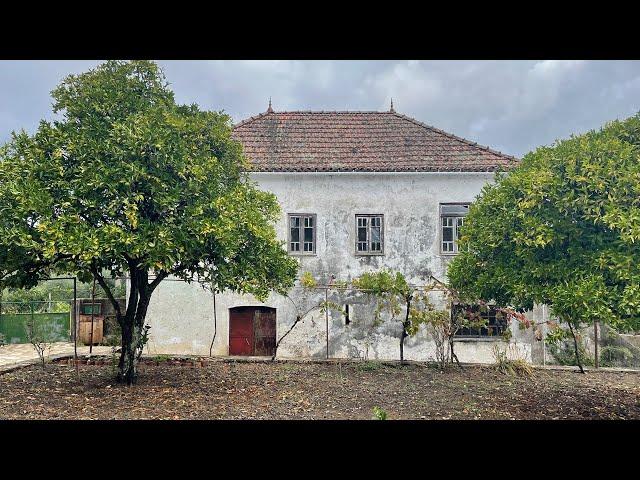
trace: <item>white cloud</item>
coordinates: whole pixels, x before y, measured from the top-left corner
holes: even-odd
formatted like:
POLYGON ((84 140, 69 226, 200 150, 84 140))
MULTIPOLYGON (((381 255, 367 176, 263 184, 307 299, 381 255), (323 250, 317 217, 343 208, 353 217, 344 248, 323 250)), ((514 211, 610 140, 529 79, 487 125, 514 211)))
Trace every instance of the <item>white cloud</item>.
MULTIPOLYGON (((184 103, 196 103, 206 109, 227 111, 237 121, 265 111, 271 95, 274 110, 389 110, 389 99, 393 97, 396 110, 424 122, 511 154, 520 155, 537 146, 602 125, 608 120, 627 117, 640 109, 640 62, 634 61, 385 61, 261 61, 160 61, 178 101, 184 103)), ((84 71, 97 62, 13 61, 0 62, 0 140, 8 140, 10 130, 25 127, 29 132, 35 129, 40 118, 51 118, 51 101, 49 93, 65 74, 84 71)))

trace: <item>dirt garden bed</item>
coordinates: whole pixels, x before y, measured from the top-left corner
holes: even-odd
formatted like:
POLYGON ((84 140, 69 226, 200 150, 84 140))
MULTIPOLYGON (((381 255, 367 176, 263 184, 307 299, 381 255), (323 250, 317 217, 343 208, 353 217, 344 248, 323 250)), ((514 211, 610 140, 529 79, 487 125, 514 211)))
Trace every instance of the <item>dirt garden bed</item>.
POLYGON ((384 410, 390 419, 640 419, 640 373, 593 372, 583 375, 568 371, 536 370, 531 378, 504 375, 489 367, 467 366, 462 370, 455 368, 443 373, 432 367, 414 364, 403 367, 375 362, 317 363, 280 362, 273 363, 211 362, 205 360, 160 358, 147 360, 142 364, 138 385, 129 388, 115 383, 110 359, 90 365, 82 364, 77 377, 74 367, 65 360, 48 364, 45 371, 36 365, 0 374, 0 419, 371 419, 374 406, 384 410))

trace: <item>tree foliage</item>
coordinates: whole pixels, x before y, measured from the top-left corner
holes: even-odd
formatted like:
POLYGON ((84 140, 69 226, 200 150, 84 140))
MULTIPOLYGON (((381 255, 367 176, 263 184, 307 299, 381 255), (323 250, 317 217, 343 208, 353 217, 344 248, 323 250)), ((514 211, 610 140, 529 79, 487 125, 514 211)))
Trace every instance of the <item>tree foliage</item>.
POLYGON ((129 62, 109 61, 86 73, 68 76, 52 93, 54 110, 63 118, 51 122, 41 121, 36 134, 16 133, 0 153, 0 241, 5 248, 0 248, 0 277, 10 286, 31 286, 52 270, 76 272, 82 280, 94 275, 114 304, 123 333, 123 354, 120 364, 120 377, 131 383, 135 377, 133 349, 143 332, 144 321, 151 293, 169 274, 190 282, 195 280, 212 285, 217 291, 230 290, 265 297, 272 290, 284 292, 292 285, 297 266, 277 241, 273 225, 280 213, 275 195, 258 190, 249 179, 240 143, 233 140, 231 118, 223 113, 202 111, 195 105, 177 105, 160 68, 154 62, 140 61, 129 62), (130 276, 131 288, 127 310, 120 312, 102 272, 112 277, 130 276))
POLYGON ((539 148, 525 156, 519 166, 507 173, 498 173, 495 184, 485 186, 476 202, 471 207, 461 231, 460 253, 449 265, 448 276, 452 286, 468 299, 494 300, 500 305, 511 306, 520 311, 531 309, 534 303, 549 304, 554 314, 574 328, 598 319, 620 330, 635 330, 640 326, 640 151, 640 114, 626 120, 611 122, 602 128, 539 148))

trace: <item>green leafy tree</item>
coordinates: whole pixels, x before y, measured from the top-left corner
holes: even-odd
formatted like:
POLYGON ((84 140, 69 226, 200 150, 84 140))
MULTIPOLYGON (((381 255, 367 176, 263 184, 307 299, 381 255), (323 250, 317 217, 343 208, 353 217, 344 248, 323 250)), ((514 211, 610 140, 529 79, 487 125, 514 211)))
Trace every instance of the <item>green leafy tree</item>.
POLYGON ((144 322, 151 296, 162 280, 172 275, 184 280, 211 285, 216 291, 230 290, 265 297, 270 291, 285 292, 293 283, 298 266, 277 240, 273 224, 280 215, 275 195, 258 190, 247 176, 247 164, 240 144, 231 138, 232 122, 225 113, 200 111, 196 105, 177 105, 160 68, 151 61, 109 61, 83 74, 68 76, 52 93, 54 110, 61 118, 52 122, 41 121, 36 134, 14 133, 11 141, 0 150, 0 233, 1 251, 0 275, 9 286, 31 286, 52 271, 75 272, 85 282, 95 277, 113 304, 122 333, 122 347, 117 378, 129 384, 135 381, 136 348, 145 336, 144 322), (121 310, 105 277, 130 277, 127 307, 121 310))
POLYGON ((637 329, 640 323, 640 124, 640 114, 626 120, 612 122, 597 130, 540 148, 526 155, 519 166, 508 173, 498 174, 495 184, 487 185, 471 208, 461 231, 460 254, 449 264, 448 275, 451 285, 467 299, 493 299, 499 305, 511 306, 519 311, 531 309, 534 303, 548 304, 556 316, 568 325, 574 340, 575 354, 579 358, 576 329, 597 319, 623 331, 637 329))

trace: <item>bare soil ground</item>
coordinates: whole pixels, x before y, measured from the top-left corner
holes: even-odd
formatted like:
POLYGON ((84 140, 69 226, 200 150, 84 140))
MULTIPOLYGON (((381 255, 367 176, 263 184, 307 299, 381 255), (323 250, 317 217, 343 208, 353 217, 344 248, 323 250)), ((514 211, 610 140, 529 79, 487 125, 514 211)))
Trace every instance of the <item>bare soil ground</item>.
POLYGON ((591 372, 583 375, 569 371, 535 370, 533 377, 516 377, 502 374, 489 366, 466 366, 463 370, 453 367, 443 373, 433 367, 414 364, 406 366, 373 362, 349 363, 307 363, 287 362, 265 363, 185 361, 181 364, 170 360, 158 362, 147 361, 142 365, 138 383, 132 387, 117 385, 111 365, 81 365, 77 377, 74 367, 64 362, 49 363, 44 372, 38 365, 0 374, 0 419, 371 419, 374 405, 386 411, 389 419, 640 419, 640 373, 591 372))

